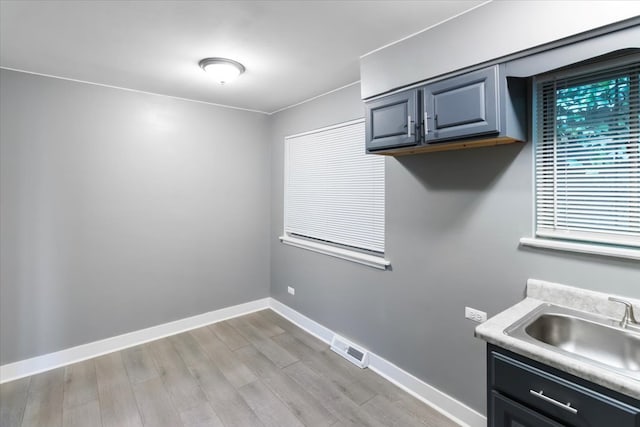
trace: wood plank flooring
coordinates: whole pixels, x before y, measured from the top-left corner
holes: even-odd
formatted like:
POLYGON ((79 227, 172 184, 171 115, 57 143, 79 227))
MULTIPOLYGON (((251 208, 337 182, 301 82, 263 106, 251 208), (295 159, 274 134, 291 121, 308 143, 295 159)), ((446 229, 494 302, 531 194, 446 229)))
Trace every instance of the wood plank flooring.
POLYGON ((0 427, 68 427, 72 426, 97 427, 205 427, 292 427, 351 426, 454 427, 455 423, 369 370, 361 370, 329 350, 327 345, 270 310, 264 310, 47 372, 0 385, 0 427))

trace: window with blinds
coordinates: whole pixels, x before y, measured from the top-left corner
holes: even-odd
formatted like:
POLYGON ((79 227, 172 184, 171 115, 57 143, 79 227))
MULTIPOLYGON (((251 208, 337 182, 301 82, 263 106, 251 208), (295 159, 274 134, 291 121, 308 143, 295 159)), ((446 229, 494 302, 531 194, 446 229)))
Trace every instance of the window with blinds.
POLYGON ((290 236, 308 238, 319 242, 333 244, 380 254, 384 253, 384 222, 385 202, 384 157, 365 154, 365 127, 363 119, 285 138, 285 180, 284 223, 285 233, 290 236))
POLYGON ((535 157, 536 195, 536 234, 541 237, 636 247, 640 247, 640 100, 639 95, 640 57, 636 56, 613 62, 579 72, 561 73, 536 80, 536 148, 535 157))

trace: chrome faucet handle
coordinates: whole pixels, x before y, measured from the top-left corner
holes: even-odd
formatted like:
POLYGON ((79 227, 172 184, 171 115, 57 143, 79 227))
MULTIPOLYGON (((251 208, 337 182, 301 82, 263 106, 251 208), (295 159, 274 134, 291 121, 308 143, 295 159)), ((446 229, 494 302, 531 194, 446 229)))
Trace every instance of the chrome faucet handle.
POLYGON ((636 324, 640 323, 636 320, 634 313, 634 309, 633 305, 629 302, 625 300, 614 297, 609 297, 608 300, 614 302, 620 303, 625 305, 625 312, 621 321, 620 322, 620 326, 624 329, 629 323, 636 324))

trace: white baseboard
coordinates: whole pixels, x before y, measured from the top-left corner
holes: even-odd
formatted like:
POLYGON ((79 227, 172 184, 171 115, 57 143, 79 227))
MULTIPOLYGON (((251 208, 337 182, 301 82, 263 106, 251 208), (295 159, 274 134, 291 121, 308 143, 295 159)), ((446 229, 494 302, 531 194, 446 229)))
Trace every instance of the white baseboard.
POLYGON ((328 344, 330 344, 335 333, 322 325, 296 311, 288 306, 273 298, 270 298, 270 308, 281 315, 307 332, 328 344))
POLYGON ((88 359, 162 338, 249 313, 270 307, 270 298, 261 299, 225 308, 132 332, 43 355, 0 366, 0 384, 88 359))
MULTIPOLYGON (((415 397, 421 400, 462 426, 469 427, 486 427, 487 423, 486 417, 468 406, 416 377, 374 353, 369 352, 369 368, 415 397)), ((273 298, 269 298, 270 308, 278 313, 314 336, 329 344, 334 334, 331 330, 273 298)))
POLYGON ((383 358, 371 352, 369 358, 369 368, 380 375, 415 397, 434 407, 440 412, 462 426, 473 427, 487 427, 487 418, 480 413, 461 402, 416 377, 383 358))

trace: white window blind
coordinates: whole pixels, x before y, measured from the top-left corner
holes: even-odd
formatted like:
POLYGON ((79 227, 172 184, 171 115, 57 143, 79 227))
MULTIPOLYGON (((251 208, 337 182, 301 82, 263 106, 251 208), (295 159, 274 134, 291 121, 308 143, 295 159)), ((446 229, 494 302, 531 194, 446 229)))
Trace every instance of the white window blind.
POLYGON ((536 152, 535 156, 536 178, 536 234, 541 237, 640 247, 640 106, 639 89, 640 67, 639 56, 603 68, 591 69, 583 73, 562 74, 539 79, 536 85, 536 152))
POLYGON ((363 119, 285 138, 285 212, 284 225, 286 235, 299 236, 349 247, 380 253, 384 253, 384 212, 385 208, 384 159, 380 156, 365 154, 365 127, 363 119))

